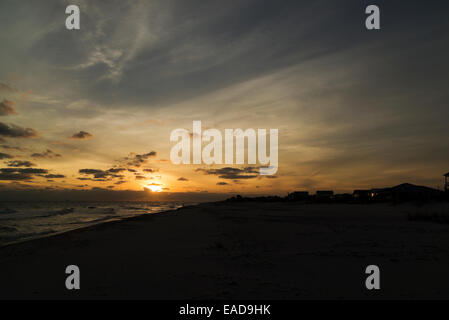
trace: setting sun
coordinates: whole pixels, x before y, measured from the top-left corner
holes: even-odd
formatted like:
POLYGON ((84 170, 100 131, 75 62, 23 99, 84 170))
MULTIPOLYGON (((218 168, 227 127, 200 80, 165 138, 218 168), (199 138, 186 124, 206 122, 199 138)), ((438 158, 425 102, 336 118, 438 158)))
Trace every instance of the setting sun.
POLYGON ((157 185, 148 185, 147 188, 149 189, 153 192, 160 192, 162 191, 162 187, 157 185))

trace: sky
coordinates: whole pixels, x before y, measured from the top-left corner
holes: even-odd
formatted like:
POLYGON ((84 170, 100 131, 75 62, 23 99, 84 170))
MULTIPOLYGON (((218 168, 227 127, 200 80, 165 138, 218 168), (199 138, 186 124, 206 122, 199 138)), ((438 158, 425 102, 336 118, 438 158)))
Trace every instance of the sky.
POLYGON ((449 112, 449 3, 445 1, 370 1, 356 0, 334 1, 195 0, 99 1, 23 1, 1 0, 0 8, 0 190, 7 191, 119 191, 151 189, 162 193, 259 194, 284 194, 297 190, 332 190, 339 192, 395 185, 406 182, 442 189, 443 174, 449 171, 449 141, 447 131, 449 112), (204 129, 279 129, 279 169, 275 176, 264 177, 255 173, 258 165, 175 165, 170 160, 170 133, 177 128, 191 129, 194 120, 201 120, 204 129), (365 8, 370 4, 379 5, 381 12, 381 30, 368 31, 365 27, 365 8), (65 9, 68 4, 77 4, 81 11, 81 30, 67 30, 65 9))

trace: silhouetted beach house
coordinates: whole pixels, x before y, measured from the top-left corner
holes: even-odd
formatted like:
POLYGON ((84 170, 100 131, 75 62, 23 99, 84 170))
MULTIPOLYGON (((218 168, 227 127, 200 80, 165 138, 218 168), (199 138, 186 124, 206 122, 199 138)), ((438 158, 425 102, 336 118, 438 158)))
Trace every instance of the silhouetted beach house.
POLYGON ((333 196, 333 200, 338 203, 352 203, 354 198, 353 195, 354 194, 347 193, 344 193, 340 194, 336 194, 333 196))
POLYGON ((289 193, 287 197, 287 200, 292 201, 301 201, 308 200, 309 198, 309 192, 307 191, 298 191, 290 193, 289 193))
POLYGON ((332 191, 316 191, 315 198, 317 200, 329 200, 333 198, 334 192, 332 191))
POLYGON ((405 183, 394 187, 381 189, 373 189, 371 195, 373 199, 381 201, 401 201, 430 200, 436 198, 441 195, 441 191, 432 188, 421 186, 417 186, 409 183, 405 183))
POLYGON ((372 190, 354 190, 353 194, 353 198, 358 201, 367 201, 371 199, 372 195, 372 190))

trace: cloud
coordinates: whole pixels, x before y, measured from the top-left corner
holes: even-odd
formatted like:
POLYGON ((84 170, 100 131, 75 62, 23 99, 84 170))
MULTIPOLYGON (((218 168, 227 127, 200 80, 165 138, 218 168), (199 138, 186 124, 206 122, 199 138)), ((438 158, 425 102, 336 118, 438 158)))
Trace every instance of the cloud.
POLYGON ((14 107, 15 105, 13 101, 10 101, 5 99, 1 102, 0 103, 0 116, 4 116, 17 114, 14 107))
POLYGON ((0 160, 7 159, 11 159, 15 157, 13 156, 8 154, 2 153, 0 153, 0 160))
MULTIPOLYGON (((20 147, 5 145, 1 145, 0 147, 4 149, 9 150, 24 151, 25 149, 20 147)), ((1 142, 1 138, 0 140, 1 142)))
POLYGON ((32 179, 33 177, 30 175, 26 174, 16 173, 0 172, 0 180, 5 181, 28 181, 32 179))
MULTIPOLYGON (((104 171, 105 170, 95 169, 80 169, 78 173, 88 175, 93 175, 94 181, 106 181, 110 180, 114 178, 119 178, 121 179, 125 177, 122 175, 117 175, 116 173, 123 171, 125 170, 121 168, 111 168, 111 169, 104 171)), ((80 180, 93 180, 90 178, 77 178, 80 180)))
POLYGON ((153 151, 150 152, 145 154, 139 155, 140 154, 135 155, 136 160, 137 159, 141 159, 145 160, 151 157, 153 157, 157 156, 157 152, 153 151))
POLYGON ((28 174, 44 174, 48 173, 48 170, 44 169, 30 168, 25 168, 23 169, 14 169, 18 172, 28 174))
POLYGON ((16 161, 11 161, 7 162, 7 165, 10 167, 33 167, 37 165, 29 161, 14 160, 16 161))
POLYGON ((13 124, 8 125, 4 123, 0 122, 0 136, 6 137, 17 138, 33 138, 38 136, 38 134, 34 129, 28 128, 23 128, 13 124))
POLYGON ((219 186, 223 186, 230 185, 228 183, 224 182, 218 182, 217 185, 219 186))
POLYGON ((76 133, 71 136, 72 139, 83 140, 89 139, 93 137, 93 135, 89 133, 84 131, 80 131, 79 133, 76 133))
POLYGON ((40 175, 49 173, 47 172, 49 171, 45 169, 23 168, 1 168, 0 171, 0 180, 7 181, 28 181, 33 179, 35 175, 40 175))
POLYGON ((108 191, 110 190, 106 188, 96 187, 92 187, 91 190, 94 191, 108 191))
POLYGON ((112 168, 107 170, 107 171, 111 173, 119 173, 127 170, 124 168, 112 168))
POLYGON ((259 169, 255 167, 248 167, 240 169, 240 168, 225 167, 220 169, 197 169, 196 172, 202 172, 207 175, 217 175, 219 178, 229 180, 244 180, 257 178, 259 175, 259 169))
POLYGON ((145 154, 136 154, 132 153, 131 155, 123 159, 127 166, 134 167, 140 167, 149 161, 149 159, 157 156, 157 152, 153 151, 150 152, 145 154))
POLYGON ((181 177, 176 180, 181 181, 185 182, 190 180, 187 179, 187 178, 181 177))
POLYGON ((47 150, 41 153, 33 153, 31 156, 31 157, 36 158, 46 158, 50 159, 61 158, 62 156, 62 155, 55 153, 52 150, 48 149, 47 150))
POLYGON ((94 175, 101 174, 105 173, 105 171, 97 169, 80 169, 79 172, 81 174, 94 175))
POLYGON ((0 92, 9 93, 13 93, 17 91, 17 90, 12 88, 6 84, 0 82, 0 92))
POLYGON ((78 177, 77 179, 81 181, 92 181, 93 179, 92 178, 78 177))
POLYGON ((61 174, 50 174, 43 176, 48 179, 59 179, 66 178, 66 176, 61 174))
POLYGON ((137 180, 145 180, 148 179, 144 176, 140 175, 136 175, 135 178, 137 180))

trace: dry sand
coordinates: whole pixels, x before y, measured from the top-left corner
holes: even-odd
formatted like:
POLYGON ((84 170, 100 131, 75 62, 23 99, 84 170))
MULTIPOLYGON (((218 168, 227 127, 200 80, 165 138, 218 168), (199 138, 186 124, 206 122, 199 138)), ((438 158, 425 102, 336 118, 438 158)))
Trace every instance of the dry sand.
POLYGON ((407 221, 406 212, 414 209, 408 206, 372 205, 342 205, 279 203, 250 203, 204 204, 160 214, 144 216, 70 232, 64 234, 0 248, 0 298, 74 298, 221 299, 268 299, 401 298, 449 298, 449 225, 426 222, 407 221), (373 263, 381 268, 381 290, 373 292, 365 289, 365 267, 373 263), (81 268, 81 291, 69 291, 65 289, 65 267, 72 263, 81 268))

